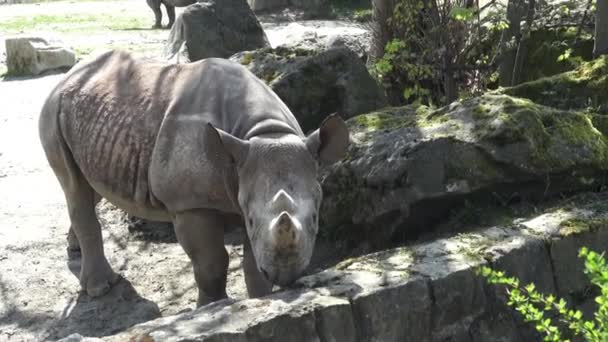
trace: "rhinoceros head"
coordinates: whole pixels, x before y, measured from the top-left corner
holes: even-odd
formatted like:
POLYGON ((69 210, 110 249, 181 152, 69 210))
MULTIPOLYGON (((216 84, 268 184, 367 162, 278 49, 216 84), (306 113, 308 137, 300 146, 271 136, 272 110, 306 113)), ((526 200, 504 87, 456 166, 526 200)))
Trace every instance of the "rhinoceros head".
POLYGON ((234 159, 238 176, 238 203, 245 221, 247 232, 259 270, 272 283, 282 286, 290 284, 300 276, 309 263, 314 247, 318 227, 319 209, 322 198, 322 190, 317 178, 317 168, 320 163, 327 164, 337 162, 345 155, 349 140, 348 130, 343 120, 337 115, 330 115, 319 128, 304 139, 296 135, 267 136, 252 138, 247 141, 241 140, 220 131, 221 139, 226 150, 234 159))

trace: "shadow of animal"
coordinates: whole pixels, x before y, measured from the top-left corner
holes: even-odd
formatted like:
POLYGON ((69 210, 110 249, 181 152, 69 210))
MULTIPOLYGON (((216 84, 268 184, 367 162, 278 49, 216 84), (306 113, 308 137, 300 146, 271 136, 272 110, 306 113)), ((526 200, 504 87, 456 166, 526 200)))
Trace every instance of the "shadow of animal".
MULTIPOLYGON (((83 336, 102 337, 126 329, 134 325, 160 317, 161 314, 157 304, 139 295, 130 282, 121 277, 108 294, 100 298, 93 299, 83 291, 79 292, 77 297, 67 303, 59 319, 48 332, 50 340, 59 339, 77 333, 83 336)), ((69 261, 71 268, 78 269, 75 275, 79 274, 79 262, 69 261)))

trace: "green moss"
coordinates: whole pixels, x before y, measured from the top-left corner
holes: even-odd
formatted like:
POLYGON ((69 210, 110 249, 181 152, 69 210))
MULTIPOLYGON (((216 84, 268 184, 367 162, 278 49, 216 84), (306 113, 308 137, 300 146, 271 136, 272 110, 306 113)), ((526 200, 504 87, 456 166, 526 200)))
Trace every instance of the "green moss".
POLYGON ((584 32, 577 37, 577 28, 573 27, 549 29, 541 28, 531 32, 529 46, 530 50, 522 71, 523 82, 535 80, 544 77, 552 76, 561 73, 569 71, 575 68, 575 61, 587 61, 592 59, 593 39, 591 35, 584 32), (568 59, 558 59, 567 49, 573 49, 568 59))
POLYGON ((456 239, 462 243, 457 249, 456 252, 464 257, 468 261, 472 263, 479 263, 484 261, 486 256, 486 252, 488 248, 492 246, 495 242, 487 237, 479 234, 469 233, 461 233, 456 236, 456 239))
POLYGON ((486 141, 497 147, 518 143, 525 143, 522 148, 528 148, 531 157, 528 161, 532 166, 540 169, 555 168, 560 168, 570 161, 564 159, 561 153, 568 150, 577 149, 591 153, 591 158, 587 157, 594 165, 603 169, 608 168, 608 141, 605 133, 608 128, 608 121, 597 115, 584 112, 558 110, 540 105, 529 100, 504 96, 487 95, 464 103, 470 110, 471 116, 475 123, 474 133, 478 140, 482 142, 486 141), (596 129, 595 124, 601 125, 596 129))
POLYGON ((524 83, 514 87, 502 89, 497 92, 501 93, 531 99, 533 101, 540 104, 562 109, 581 109, 590 107, 599 112, 608 112, 608 72, 608 57, 603 57, 592 61, 583 63, 579 67, 574 70, 553 76, 542 78, 532 82, 524 83))
POLYGON ((565 221, 560 224, 560 235, 567 236, 574 235, 586 232, 593 232, 608 226, 608 219, 604 218, 596 218, 575 218, 565 221))
POLYGON ((355 123, 360 126, 369 130, 374 130, 395 129, 403 127, 407 125, 412 122, 411 118, 397 117, 393 115, 385 113, 371 113, 373 114, 360 115, 355 118, 355 123))
POLYGON ((253 58, 253 54, 251 53, 245 53, 241 61, 241 64, 244 65, 248 65, 252 62, 253 58))
POLYGON ((480 120, 480 119, 484 119, 489 115, 491 114, 490 107, 482 103, 481 102, 478 106, 474 107, 472 111, 473 115, 474 118, 480 120))
POLYGON ((268 74, 264 75, 263 79, 264 79, 267 84, 269 84, 279 77, 282 74, 277 70, 271 70, 268 74))

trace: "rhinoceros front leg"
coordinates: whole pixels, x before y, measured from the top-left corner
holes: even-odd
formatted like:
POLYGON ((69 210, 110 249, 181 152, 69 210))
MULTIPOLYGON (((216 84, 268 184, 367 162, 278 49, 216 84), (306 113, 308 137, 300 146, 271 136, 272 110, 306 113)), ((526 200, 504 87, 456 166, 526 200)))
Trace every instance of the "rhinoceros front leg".
POLYGON ((251 244, 248 237, 246 235, 244 243, 244 255, 243 264, 246 286, 250 298, 256 298, 265 296, 271 293, 273 285, 267 280, 259 270, 252 251, 251 244))
POLYGON ((221 214, 212 210, 194 210, 177 213, 174 217, 174 227, 178 241, 191 260, 195 278, 198 288, 198 295, 197 306, 201 306, 227 297, 226 288, 227 271, 229 262, 228 254, 224 246, 224 229, 225 221, 221 214))

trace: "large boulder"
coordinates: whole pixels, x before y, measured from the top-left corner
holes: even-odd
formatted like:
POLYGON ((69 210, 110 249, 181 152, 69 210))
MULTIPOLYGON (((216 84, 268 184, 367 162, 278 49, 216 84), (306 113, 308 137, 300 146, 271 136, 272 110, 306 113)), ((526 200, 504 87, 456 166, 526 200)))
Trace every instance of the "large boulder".
POLYGON ((69 49, 51 44, 46 39, 35 37, 16 37, 5 39, 6 54, 7 73, 11 75, 37 75, 49 70, 72 67, 76 62, 75 53, 69 49))
POLYGON ((355 52, 343 47, 323 51, 283 48, 258 50, 239 53, 229 58, 246 66, 257 76, 266 82, 288 106, 297 118, 304 131, 308 132, 317 127, 322 120, 329 114, 336 112, 347 118, 377 109, 386 105, 386 100, 384 94, 355 52))
POLYGON ((177 54, 184 46, 188 61, 194 61, 211 57, 217 57, 226 58, 237 52, 262 48, 270 46, 263 28, 245 0, 224 0, 220 1, 210 0, 204 0, 187 7, 177 19, 170 33, 167 48, 167 53, 170 58, 177 54))
POLYGON ((288 7, 302 10, 306 13, 308 17, 317 17, 329 12, 330 4, 329 0, 247 0, 253 11, 258 12, 265 12, 284 9, 288 7))
MULTIPOLYGON (((237 300, 227 299, 176 315, 167 316, 136 325, 114 335, 102 337, 105 342, 139 341, 174 342, 197 341, 231 342, 238 341, 497 341, 507 342, 542 340, 534 326, 523 322, 522 315, 506 305, 508 298, 504 288, 488 285, 476 271, 481 266, 489 265, 521 280, 522 285, 533 282, 541 293, 557 295, 568 300, 568 308, 585 310, 574 298, 592 303, 596 294, 584 273, 582 260, 575 256, 580 246, 589 246, 593 251, 604 252, 608 243, 608 218, 606 214, 607 193, 594 193, 558 201, 547 208, 519 205, 525 218, 508 216, 502 224, 480 225, 476 222, 468 225, 469 232, 347 259, 321 272, 301 278, 294 286, 262 298, 237 300), (570 229, 573 221, 591 221, 595 226, 570 229)), ((58 342, 101 341, 74 334, 58 342)), ((585 315, 585 319, 592 319, 592 315, 585 315)))
POLYGON ((575 70, 521 84, 514 87, 501 89, 496 92, 530 99, 536 102, 542 104, 563 109, 573 109, 571 108, 583 109, 590 108, 599 112, 608 113, 608 57, 603 57, 592 61, 581 63, 575 70))
POLYGON ((315 21, 293 22, 278 25, 266 30, 271 42, 281 42, 274 44, 283 48, 313 50, 325 50, 340 47, 346 47, 354 51, 363 61, 367 61, 367 56, 371 43, 371 31, 364 25, 346 21, 316 20, 315 21))
POLYGON ((513 199, 539 200, 555 194, 601 186, 604 182, 608 164, 608 127, 604 116, 581 112, 559 110, 536 104, 528 100, 501 95, 484 95, 432 111, 425 107, 390 108, 374 113, 358 116, 348 121, 352 142, 345 160, 328 168, 323 177, 324 200, 320 217, 325 231, 338 240, 353 239, 380 246, 396 239, 411 238, 467 200, 495 201, 504 204, 513 199))
POLYGON ((283 8, 289 5, 289 0, 248 0, 248 3, 252 10, 257 12, 258 11, 262 11, 280 8, 283 8))

